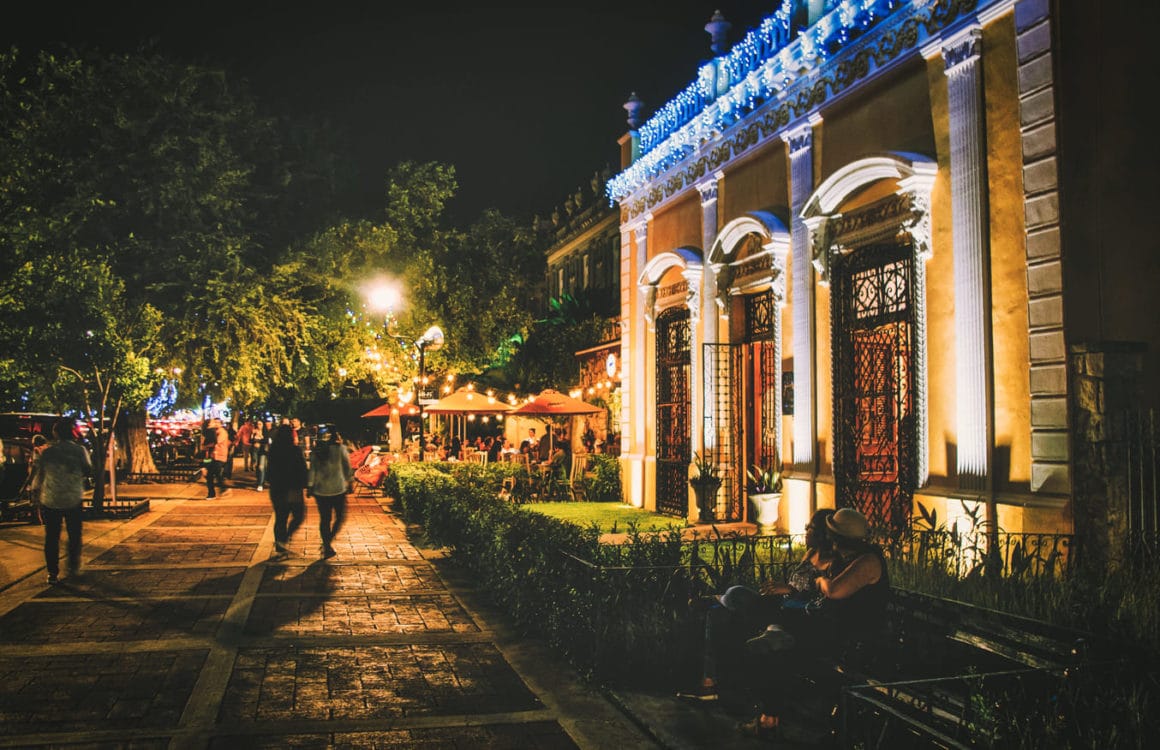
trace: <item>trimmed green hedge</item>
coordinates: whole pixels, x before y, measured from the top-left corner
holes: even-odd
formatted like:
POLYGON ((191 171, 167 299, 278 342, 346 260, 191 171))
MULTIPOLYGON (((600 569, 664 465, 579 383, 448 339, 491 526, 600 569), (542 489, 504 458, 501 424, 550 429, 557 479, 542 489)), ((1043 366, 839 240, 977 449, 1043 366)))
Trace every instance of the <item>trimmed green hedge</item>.
POLYGON ((404 521, 421 526, 430 542, 450 549, 456 561, 474 573, 479 586, 526 632, 544 638, 583 672, 623 684, 637 678, 670 680, 686 660, 673 655, 697 654, 700 647, 698 626, 687 614, 692 585, 681 569, 682 548, 679 532, 645 535, 630 531, 630 541, 619 549, 615 559, 600 546, 598 529, 585 529, 532 512, 499 498, 505 467, 468 464, 403 464, 389 476, 387 491, 396 498, 404 521))

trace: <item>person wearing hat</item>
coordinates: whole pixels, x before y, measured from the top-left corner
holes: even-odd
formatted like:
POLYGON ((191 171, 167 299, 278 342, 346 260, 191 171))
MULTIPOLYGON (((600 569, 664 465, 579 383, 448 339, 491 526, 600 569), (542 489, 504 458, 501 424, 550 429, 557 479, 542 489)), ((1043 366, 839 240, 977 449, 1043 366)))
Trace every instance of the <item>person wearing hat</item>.
MULTIPOLYGON (((777 648, 778 667, 788 674, 800 672, 794 662, 810 654, 839 653, 848 645, 878 632, 884 622, 886 606, 890 590, 889 578, 883 554, 878 546, 869 541, 870 529, 866 516, 852 508, 841 508, 825 521, 827 535, 833 544, 833 554, 826 571, 816 576, 814 582, 821 595, 818 606, 811 606, 802 622, 809 626, 794 628, 795 643, 789 648, 777 648)), ((779 708, 789 699, 784 693, 791 681, 780 679, 767 682, 771 691, 762 701, 763 711, 756 717, 737 726, 740 732, 750 736, 769 738, 777 733, 779 708)), ((750 641, 751 653, 759 651, 753 648, 755 639, 750 641)))
POLYGON ((777 649, 785 645, 786 632, 779 623, 807 602, 818 596, 815 579, 828 566, 832 548, 827 534, 826 520, 835 512, 831 509, 820 509, 814 513, 805 528, 806 553, 784 582, 769 580, 762 583, 760 591, 741 585, 730 586, 722 595, 705 599, 701 603, 705 608, 705 634, 701 683, 692 689, 678 692, 678 697, 689 700, 714 701, 718 699, 718 683, 721 664, 726 661, 743 662, 746 650, 777 649), (763 628, 758 647, 748 646, 758 639, 748 637, 763 628))

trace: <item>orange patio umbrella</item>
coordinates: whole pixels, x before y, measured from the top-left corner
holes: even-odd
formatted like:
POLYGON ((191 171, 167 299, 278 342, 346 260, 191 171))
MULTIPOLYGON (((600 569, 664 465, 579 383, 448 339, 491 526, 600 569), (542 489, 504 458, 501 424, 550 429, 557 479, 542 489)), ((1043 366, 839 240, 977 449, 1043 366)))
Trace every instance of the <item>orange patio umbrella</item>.
MULTIPOLYGON (((597 406, 572 397, 553 389, 546 389, 512 411, 511 415, 544 417, 548 418, 557 417, 566 417, 598 413, 603 411, 603 407, 597 406)), ((549 447, 554 443, 553 430, 548 429, 549 447)))
POLYGON ((453 393, 424 408, 424 412, 438 414, 487 414, 506 413, 511 411, 512 407, 487 394, 475 391, 466 387, 461 387, 453 393))
POLYGON ((600 413, 603 408, 572 397, 553 389, 546 389, 539 394, 533 397, 527 402, 513 410, 512 415, 549 417, 556 416, 571 416, 600 413))

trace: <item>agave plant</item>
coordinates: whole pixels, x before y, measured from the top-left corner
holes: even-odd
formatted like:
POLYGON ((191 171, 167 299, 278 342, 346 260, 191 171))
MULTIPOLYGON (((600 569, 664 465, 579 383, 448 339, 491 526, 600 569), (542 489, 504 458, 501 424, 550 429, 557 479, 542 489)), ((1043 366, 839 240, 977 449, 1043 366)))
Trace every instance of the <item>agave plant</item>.
POLYGON ((694 457, 693 464, 697 473, 691 480, 694 484, 709 484, 720 481, 719 470, 717 465, 709 455, 703 452, 698 452, 694 457))

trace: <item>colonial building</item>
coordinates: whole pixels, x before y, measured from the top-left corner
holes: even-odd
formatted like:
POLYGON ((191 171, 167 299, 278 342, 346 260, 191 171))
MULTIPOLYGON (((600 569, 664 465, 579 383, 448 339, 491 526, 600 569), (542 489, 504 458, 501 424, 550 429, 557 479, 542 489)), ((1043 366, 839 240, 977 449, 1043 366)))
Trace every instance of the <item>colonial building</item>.
MULTIPOLYGON (((688 86, 643 122, 635 95, 627 105, 630 131, 621 141, 623 170, 609 181, 607 194, 619 206, 621 241, 622 462, 626 497, 636 504, 692 519, 696 513, 688 482, 691 458, 701 452, 713 459, 724 480, 713 502, 718 520, 746 520, 745 467, 775 463, 787 470, 779 526, 799 532, 815 507, 857 506, 880 528, 902 528, 922 505, 950 523, 974 513, 1006 531, 1071 532, 1079 521, 1075 455, 1102 438, 1089 428, 1111 401, 1155 400, 1139 383, 1156 383, 1156 243, 1140 231, 1099 220, 1090 207, 1107 204, 1096 185, 1121 185, 1111 194, 1129 197, 1118 178, 1102 173, 1082 140, 1114 122, 1080 101, 1079 74, 1088 94, 1109 83, 1081 64, 1098 56, 1086 34, 1111 35, 1111 19, 1090 19, 1094 5, 1040 0, 787 0, 729 49, 727 22, 717 14, 707 26, 714 54, 688 86), (1127 361, 1128 381, 1105 384, 1104 364, 1127 361), (1070 39, 1069 60, 1060 59, 1061 39, 1070 39)), ((1125 150, 1111 143, 1107 157, 1126 164, 1125 150)))
MULTIPOLYGON (((582 186, 566 199, 562 208, 554 211, 550 220, 551 243, 547 250, 547 289, 549 298, 569 297, 577 301, 579 307, 605 319, 606 323, 598 334, 575 353, 580 367, 580 381, 574 385, 579 392, 572 395, 610 407, 618 402, 620 382, 620 242, 619 211, 606 199, 605 188, 611 169, 592 175, 588 190, 582 186)), ((616 429, 619 412, 613 415, 612 423, 603 415, 586 421, 601 440, 616 429)))

